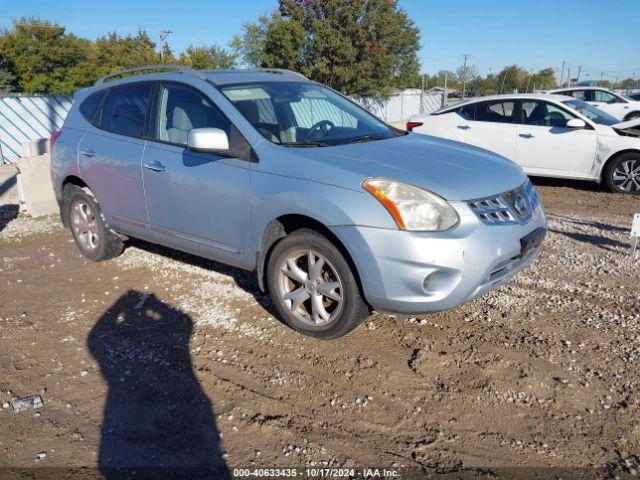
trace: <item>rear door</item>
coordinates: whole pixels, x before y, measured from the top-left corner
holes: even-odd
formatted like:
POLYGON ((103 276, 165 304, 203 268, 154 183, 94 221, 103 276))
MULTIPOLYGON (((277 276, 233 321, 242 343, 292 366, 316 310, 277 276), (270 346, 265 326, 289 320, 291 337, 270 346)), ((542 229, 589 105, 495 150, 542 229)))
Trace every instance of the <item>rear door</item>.
POLYGON ((158 240, 206 256, 220 258, 230 263, 238 263, 243 253, 248 212, 247 195, 250 178, 250 162, 230 155, 192 152, 187 147, 188 132, 195 128, 219 128, 225 131, 229 137, 230 151, 243 150, 238 144, 246 142, 215 105, 203 93, 191 86, 173 82, 164 82, 159 85, 154 108, 154 117, 150 131, 151 138, 144 153, 142 170, 151 231, 158 240))
POLYGON ((514 118, 516 101, 508 99, 500 100, 478 102, 467 105, 459 112, 459 119, 453 127, 454 134, 459 141, 480 147, 497 153, 511 160, 515 159, 516 127, 514 118))
POLYGON ((520 121, 517 128, 516 162, 522 166, 528 174, 553 174, 587 177, 595 159, 597 144, 597 132, 590 127, 583 129, 571 129, 566 127, 567 121, 576 117, 568 111, 552 103, 542 100, 521 100, 520 121))
POLYGON ((82 177, 87 183, 100 203, 108 223, 122 230, 134 233, 146 230, 147 217, 142 183, 141 160, 145 145, 145 133, 149 111, 152 86, 150 82, 137 82, 114 87, 108 89, 100 107, 79 146, 79 164, 82 177))

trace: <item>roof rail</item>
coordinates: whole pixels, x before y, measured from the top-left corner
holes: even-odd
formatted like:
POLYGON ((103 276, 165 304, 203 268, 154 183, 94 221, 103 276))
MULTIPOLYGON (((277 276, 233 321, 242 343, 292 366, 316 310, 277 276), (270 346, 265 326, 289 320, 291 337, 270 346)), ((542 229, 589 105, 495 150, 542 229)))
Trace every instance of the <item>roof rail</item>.
POLYGON ((302 74, 298 72, 286 69, 276 68, 258 68, 254 69, 251 69, 250 71, 270 73, 287 74, 300 77, 307 79, 307 77, 302 74))
POLYGON ((175 72, 196 77, 202 79, 206 79, 206 77, 196 70, 192 69, 193 68, 177 65, 152 65, 150 66, 145 66, 126 69, 99 78, 94 84, 94 86, 104 84, 105 82, 125 74, 136 72, 163 70, 175 71, 175 72))

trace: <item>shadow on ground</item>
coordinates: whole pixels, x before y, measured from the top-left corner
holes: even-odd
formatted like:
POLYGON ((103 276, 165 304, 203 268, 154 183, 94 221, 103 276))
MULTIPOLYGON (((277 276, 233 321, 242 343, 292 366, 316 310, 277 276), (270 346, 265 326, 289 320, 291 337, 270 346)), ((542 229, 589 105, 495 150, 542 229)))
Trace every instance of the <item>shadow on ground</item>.
MULTIPOLYGON (((549 228, 549 231, 565 236, 577 241, 597 246, 606 250, 612 251, 616 248, 621 248, 626 249, 630 248, 630 244, 613 239, 608 237, 580 232, 560 230, 556 228, 549 228)), ((596 228, 607 232, 630 235, 630 229, 595 221, 586 221, 560 215, 548 214, 548 218, 555 220, 562 225, 571 224, 575 226, 586 226, 596 228)))
MULTIPOLYGON (((0 204, 0 232, 14 219, 18 216, 19 212, 19 204, 8 203, 10 204, 0 204)), ((7 192, 16 185, 16 176, 12 176, 3 181, 0 185, 0 198, 7 192)))
POLYGON ((563 179, 559 178, 541 177, 532 177, 530 179, 535 186, 563 187, 578 190, 594 192, 599 192, 608 191, 603 186, 592 181, 582 180, 563 179))
POLYGON ((189 345, 194 323, 189 316, 151 295, 129 290, 100 317, 89 334, 88 349, 98 363, 109 388, 103 417, 98 465, 106 480, 137 479, 170 479, 230 478, 223 458, 219 435, 211 402, 201 388, 192 368, 189 345))

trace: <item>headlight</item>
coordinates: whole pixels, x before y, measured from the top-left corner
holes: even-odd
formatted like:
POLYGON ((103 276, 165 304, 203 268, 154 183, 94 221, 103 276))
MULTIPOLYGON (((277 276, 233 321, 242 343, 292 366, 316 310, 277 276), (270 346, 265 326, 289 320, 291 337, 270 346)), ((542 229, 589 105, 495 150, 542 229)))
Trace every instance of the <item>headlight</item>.
POLYGON ((390 213, 400 229, 412 231, 444 231, 454 226, 459 219, 456 211, 442 198, 430 192, 408 184, 387 179, 367 179, 363 184, 363 188, 376 197, 390 213))

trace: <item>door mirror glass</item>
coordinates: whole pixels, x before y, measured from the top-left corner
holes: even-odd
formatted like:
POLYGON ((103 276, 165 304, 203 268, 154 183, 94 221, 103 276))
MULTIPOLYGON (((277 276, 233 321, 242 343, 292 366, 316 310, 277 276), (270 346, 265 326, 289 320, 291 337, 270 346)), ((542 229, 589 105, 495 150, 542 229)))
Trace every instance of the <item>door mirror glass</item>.
POLYGON ((567 128, 576 129, 581 129, 586 127, 586 122, 583 120, 578 118, 574 118, 567 121, 566 126, 567 128))
POLYGON ((188 131, 188 140, 187 142, 189 150, 200 152, 220 152, 229 150, 229 143, 227 134, 222 129, 214 128, 195 128, 188 131))

